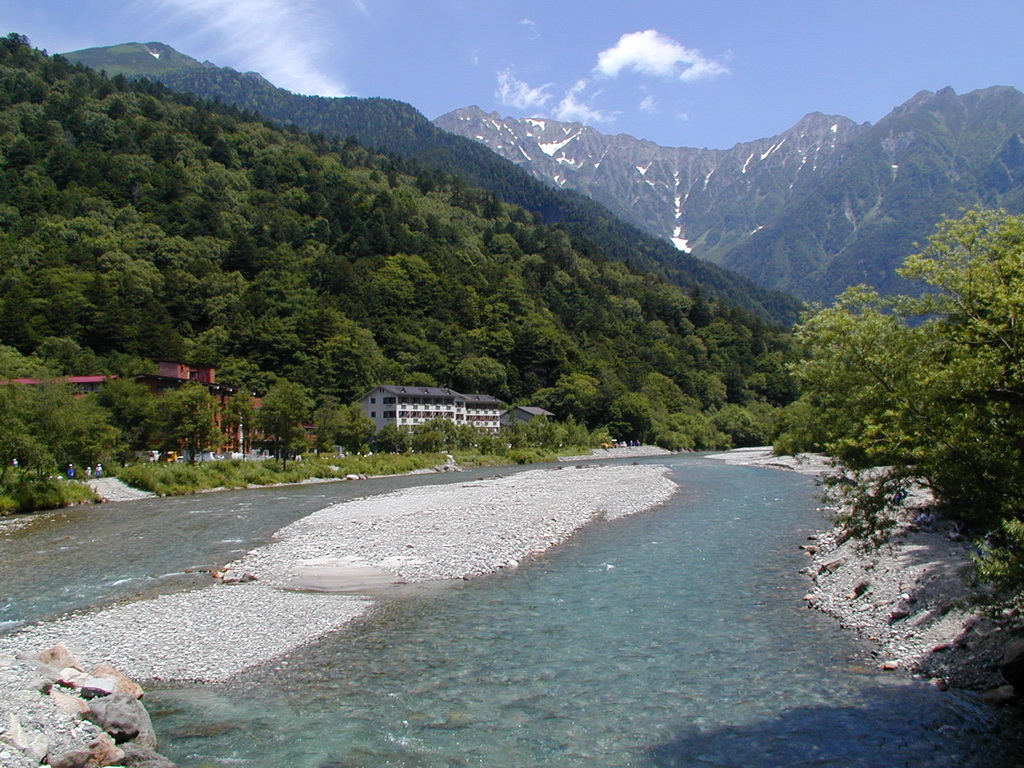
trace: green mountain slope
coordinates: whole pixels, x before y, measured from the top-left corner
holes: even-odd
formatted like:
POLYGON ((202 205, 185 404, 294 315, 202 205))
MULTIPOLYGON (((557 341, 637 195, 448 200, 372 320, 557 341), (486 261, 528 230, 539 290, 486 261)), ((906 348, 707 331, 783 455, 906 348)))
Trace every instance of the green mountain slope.
POLYGON ((751 276, 762 283, 794 291, 807 298, 827 300, 848 284, 868 283, 885 292, 906 292, 915 289, 896 276, 894 269, 933 233, 937 221, 972 206, 1003 207, 1014 213, 1024 210, 1024 95, 1010 87, 996 87, 959 96, 950 89, 919 94, 853 139, 845 148, 842 162, 811 187, 798 194, 770 223, 721 259, 722 264, 751 276))
POLYGON ((284 125, 343 138, 352 137, 365 146, 396 153, 442 173, 456 175, 471 185, 491 191, 504 201, 537 213, 546 224, 562 224, 575 245, 590 252, 598 251, 610 257, 656 273, 683 287, 700 290, 750 309, 777 322, 788 323, 795 319, 800 304, 785 294, 761 288, 737 274, 678 251, 668 243, 627 224, 584 195, 560 190, 541 182, 477 142, 441 130, 407 103, 381 98, 331 98, 298 95, 276 87, 258 75, 203 64, 159 43, 133 44, 64 53, 67 58, 96 69, 158 80, 172 89, 222 101, 284 125))
POLYGON ((540 403, 595 424, 656 406, 719 408, 728 402, 783 402, 789 395, 783 374, 784 338, 748 313, 577 247, 564 228, 539 225, 532 214, 450 176, 408 168, 393 156, 374 153, 354 143, 282 130, 228 108, 171 92, 157 84, 105 78, 91 70, 32 50, 22 38, 11 36, 0 40, 0 344, 50 360, 70 360, 79 349, 107 370, 129 370, 141 360, 169 359, 217 365, 222 380, 261 392, 278 376, 346 401, 381 382, 436 384, 540 403), (646 392, 642 402, 620 400, 646 392))

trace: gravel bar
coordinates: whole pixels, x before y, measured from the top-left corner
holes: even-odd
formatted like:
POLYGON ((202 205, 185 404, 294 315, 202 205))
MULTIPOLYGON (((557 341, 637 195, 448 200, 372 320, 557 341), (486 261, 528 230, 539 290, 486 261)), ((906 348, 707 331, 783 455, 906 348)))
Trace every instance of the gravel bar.
POLYGON ((585 467, 559 467, 452 485, 419 487, 329 506, 280 530, 271 545, 251 552, 225 569, 228 573, 252 575, 256 580, 238 584, 218 583, 206 588, 69 616, 25 628, 0 640, 0 653, 34 652, 63 641, 77 656, 108 662, 138 680, 215 682, 225 680, 250 667, 267 662, 340 627, 369 610, 373 599, 359 592, 363 583, 390 584, 470 577, 510 566, 562 542, 587 523, 642 512, 667 501, 678 488, 661 465, 604 466, 589 464, 585 467))

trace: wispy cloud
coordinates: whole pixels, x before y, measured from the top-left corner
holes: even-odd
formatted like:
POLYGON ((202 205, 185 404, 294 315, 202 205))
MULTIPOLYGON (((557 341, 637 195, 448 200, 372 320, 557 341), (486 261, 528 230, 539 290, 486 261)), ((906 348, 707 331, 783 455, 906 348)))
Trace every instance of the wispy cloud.
POLYGON ((526 30, 528 39, 532 40, 536 40, 540 38, 540 33, 535 22, 528 18, 524 18, 519 22, 519 26, 523 27, 526 30))
MULTIPOLYGON (((513 76, 511 68, 498 72, 498 90, 496 94, 503 104, 519 109, 532 110, 538 116, 547 113, 559 120, 591 124, 614 122, 623 112, 604 109, 597 106, 602 100, 608 101, 609 93, 602 94, 613 79, 628 71, 665 80, 688 82, 716 77, 730 71, 720 62, 703 56, 698 50, 689 48, 654 30, 623 34, 615 45, 599 52, 596 64, 585 77, 578 79, 559 99, 555 94, 561 89, 553 82, 535 88, 513 76)), ((660 111, 659 102, 652 93, 647 93, 637 105, 640 111, 650 114, 660 111)))
POLYGON ((576 122, 587 124, 613 122, 619 113, 608 113, 595 108, 582 101, 582 95, 588 85, 587 80, 580 80, 564 96, 555 110, 554 115, 559 121, 576 122))
MULTIPOLYGON (((298 93, 331 96, 349 95, 349 91, 339 78, 325 71, 317 62, 318 56, 330 43, 323 35, 315 4, 306 0, 157 0, 164 6, 194 19, 198 31, 207 34, 214 33, 222 40, 224 49, 245 68, 257 70, 276 85, 298 93)), ((350 0, 352 7, 372 21, 368 8, 363 0, 350 0)))
POLYGON ((553 98, 550 92, 551 84, 534 87, 516 78, 510 69, 506 69, 498 73, 498 89, 495 95, 503 104, 521 109, 535 109, 542 108, 553 98))
POLYGON ((699 50, 689 48, 655 30, 644 31, 624 34, 614 46, 599 53, 596 71, 605 76, 614 77, 627 70, 663 78, 677 78, 685 82, 712 78, 729 72, 725 66, 715 60, 704 57, 699 50))
POLYGON ((650 114, 655 114, 659 111, 657 101, 653 95, 648 94, 640 102, 639 107, 641 111, 650 114))

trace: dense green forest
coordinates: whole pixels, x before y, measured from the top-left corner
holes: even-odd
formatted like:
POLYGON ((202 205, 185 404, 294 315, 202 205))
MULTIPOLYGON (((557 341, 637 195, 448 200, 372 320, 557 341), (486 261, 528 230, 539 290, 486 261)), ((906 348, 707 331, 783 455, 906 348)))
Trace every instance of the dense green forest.
POLYGON ((682 252, 664 240, 649 235, 610 213, 606 208, 581 194, 547 185, 478 142, 441 130, 411 105, 394 99, 304 96, 277 87, 256 73, 242 73, 205 62, 201 63, 163 44, 130 44, 71 52, 67 57, 100 71, 156 80, 177 91, 190 93, 252 112, 278 124, 339 138, 354 138, 364 146, 409 158, 423 168, 458 177, 468 184, 494 193, 499 199, 535 213, 543 224, 560 224, 576 250, 587 253, 596 250, 609 257, 659 275, 689 290, 698 286, 709 295, 750 310, 771 321, 789 324, 795 321, 802 305, 791 296, 756 286, 751 280, 682 252))
POLYGON ((654 440, 678 449, 764 440, 775 408, 793 397, 785 366, 787 336, 764 321, 693 286, 688 291, 610 257, 592 242, 581 249, 563 226, 542 224, 536 215, 445 174, 342 140, 273 127, 252 115, 168 91, 163 85, 109 77, 32 49, 24 38, 12 34, 0 44, 0 334, 6 378, 40 363, 53 373, 139 373, 161 358, 217 366, 219 379, 262 395, 279 379, 300 383, 319 401, 329 397, 346 404, 379 382, 440 385, 536 404, 592 427, 610 426, 619 438, 654 440))

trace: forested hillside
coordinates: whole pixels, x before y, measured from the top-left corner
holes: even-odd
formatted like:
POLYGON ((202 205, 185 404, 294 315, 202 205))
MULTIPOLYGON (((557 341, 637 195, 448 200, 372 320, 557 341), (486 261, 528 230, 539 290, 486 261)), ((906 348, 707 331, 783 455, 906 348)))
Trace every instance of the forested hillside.
POLYGON ((547 185, 478 142, 441 130, 408 103, 382 98, 333 98, 299 95, 277 87, 256 73, 244 73, 198 61, 160 43, 133 43, 67 53, 69 59, 109 73, 156 80, 175 90, 217 100, 256 113, 276 123, 339 138, 354 138, 366 147, 398 154, 423 166, 464 179, 465 183, 491 191, 501 200, 522 207, 538 215, 544 224, 561 224, 577 249, 599 249, 603 254, 648 271, 655 271, 686 289, 699 284, 705 292, 758 313, 774 321, 788 324, 795 321, 801 305, 794 298, 776 291, 763 289, 737 274, 681 252, 663 240, 650 235, 612 215, 606 208, 581 194, 547 185))
POLYGON ((150 83, 112 78, 31 49, 24 38, 12 34, 0 42, 0 341, 5 347, 3 376, 17 376, 20 356, 32 356, 56 373, 138 372, 160 358, 216 365, 219 379, 262 394, 278 377, 305 384, 319 398, 330 395, 345 403, 380 382, 445 385, 538 404, 591 424, 616 423, 625 434, 686 446, 697 414, 782 403, 791 396, 783 365, 784 337, 750 314, 609 258, 596 249, 581 251, 563 227, 539 225, 535 215, 453 178, 344 141, 277 128, 227 107, 212 105, 150 83))

